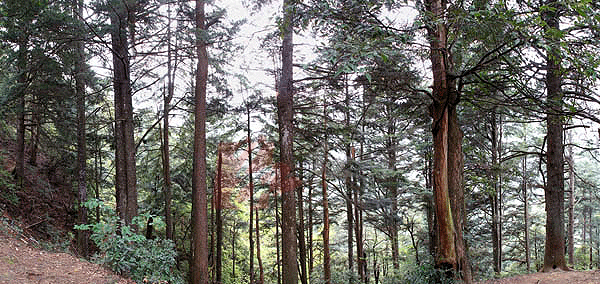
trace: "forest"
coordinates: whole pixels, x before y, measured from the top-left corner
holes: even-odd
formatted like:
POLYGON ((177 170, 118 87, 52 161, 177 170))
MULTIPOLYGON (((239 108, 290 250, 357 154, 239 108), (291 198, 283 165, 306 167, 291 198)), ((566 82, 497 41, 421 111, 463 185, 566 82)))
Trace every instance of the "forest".
POLYGON ((164 0, 1 0, 0 5, 0 214, 20 221, 52 246, 100 264, 139 283, 294 283, 466 283, 540 271, 600 269, 600 95, 600 4, 592 0, 164 0))

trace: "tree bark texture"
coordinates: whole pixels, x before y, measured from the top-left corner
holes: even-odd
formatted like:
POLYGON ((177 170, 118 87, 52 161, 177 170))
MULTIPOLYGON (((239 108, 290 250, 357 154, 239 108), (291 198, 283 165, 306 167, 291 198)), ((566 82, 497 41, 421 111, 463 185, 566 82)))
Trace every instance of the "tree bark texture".
MULTIPOLYGON (((75 44, 76 59, 75 66, 75 85, 77 112, 77 167, 78 199, 79 203, 78 224, 87 224, 87 208, 83 205, 87 200, 87 186, 86 163, 87 159, 86 136, 86 112, 85 73, 85 56, 82 42, 78 40, 75 44)), ((89 232, 86 230, 78 230, 77 235, 77 242, 80 253, 85 257, 89 257, 89 232)), ((83 4, 81 0, 74 0, 73 6, 74 14, 79 15, 83 14, 83 4)))
POLYGON ((295 184, 293 170, 293 117, 294 115, 293 104, 293 9, 294 2, 290 0, 284 0, 283 5, 283 17, 282 30, 283 34, 282 53, 282 70, 277 99, 280 149, 280 170, 282 201, 282 284, 296 284, 298 280, 297 249, 296 220, 296 213, 295 184))
POLYGON ((547 102, 547 149, 546 153, 547 165, 547 183, 545 188, 546 222, 546 238, 543 271, 547 272, 558 268, 566 270, 565 253, 564 226, 564 173, 563 124, 560 112, 562 105, 561 76, 560 65, 561 61, 559 47, 555 46, 557 40, 553 32, 559 29, 559 4, 555 1, 547 1, 546 4, 554 8, 545 10, 542 15, 543 20, 548 24, 544 27, 545 39, 551 48, 547 53, 547 70, 546 74, 547 102))
POLYGON ((135 146, 133 132, 133 116, 132 93, 130 75, 130 61, 128 51, 128 17, 130 14, 125 3, 114 1, 113 10, 111 14, 111 40, 113 64, 114 105, 115 109, 115 181, 117 207, 117 211, 120 218, 127 225, 131 224, 132 218, 137 215, 137 199, 135 153, 135 146))
POLYGON ((208 284, 208 226, 207 203, 206 166, 206 93, 208 70, 208 60, 206 43, 204 39, 205 27, 205 2, 202 0, 196 0, 196 9, 195 7, 197 33, 196 38, 197 65, 195 91, 195 107, 194 116, 195 120, 194 137, 193 172, 192 205, 192 239, 193 257, 191 267, 191 279, 193 284, 208 284))
POLYGON ((462 134, 458 120, 457 107, 460 97, 455 85, 456 83, 449 75, 452 70, 451 56, 447 42, 447 28, 444 21, 446 13, 446 1, 440 0, 426 0, 425 5, 426 11, 430 16, 431 25, 427 28, 430 46, 430 58, 432 63, 433 79, 433 102, 430 108, 430 114, 433 120, 432 128, 434 151, 433 179, 435 212, 437 223, 437 238, 438 244, 435 265, 441 268, 450 268, 458 272, 456 276, 462 278, 465 283, 471 283, 471 274, 463 234, 464 206, 463 173, 462 134))

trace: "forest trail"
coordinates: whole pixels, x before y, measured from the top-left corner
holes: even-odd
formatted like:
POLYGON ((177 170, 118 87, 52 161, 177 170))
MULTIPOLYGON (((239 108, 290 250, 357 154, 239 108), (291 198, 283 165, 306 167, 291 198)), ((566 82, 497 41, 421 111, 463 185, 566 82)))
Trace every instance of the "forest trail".
POLYGON ((578 271, 574 270, 572 271, 558 271, 546 273, 535 273, 516 276, 508 278, 489 280, 476 283, 480 284, 596 284, 600 283, 600 270, 584 271, 578 271))
POLYGON ((57 253, 45 251, 33 246, 36 241, 17 232, 9 226, 5 226, 5 224, 0 224, 0 284, 56 283, 75 284, 85 283, 88 284, 129 284, 134 282, 120 277, 111 272, 100 265, 81 260, 74 256, 66 253, 57 253))

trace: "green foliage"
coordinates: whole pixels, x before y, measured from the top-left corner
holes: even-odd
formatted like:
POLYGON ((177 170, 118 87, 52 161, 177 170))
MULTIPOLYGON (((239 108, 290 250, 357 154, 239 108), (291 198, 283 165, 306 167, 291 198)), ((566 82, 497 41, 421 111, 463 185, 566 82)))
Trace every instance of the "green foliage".
MULTIPOLYGON (((112 270, 117 273, 128 276, 139 283, 160 283, 164 281, 171 283, 183 283, 183 279, 179 273, 175 270, 176 260, 176 254, 174 244, 171 240, 157 239, 147 239, 142 235, 137 233, 128 226, 120 225, 116 216, 113 215, 106 221, 93 224, 81 225, 76 225, 75 228, 79 230, 91 230, 91 239, 98 246, 100 253, 96 256, 96 260, 100 263, 107 266, 112 270)), ((103 207, 104 205, 96 200, 91 200, 83 205, 89 208, 103 207)), ((134 217, 133 224, 141 223, 142 217, 134 217)), ((159 222, 160 217, 154 217, 155 223, 159 222)))
POLYGON ((14 206, 19 206, 19 198, 16 193, 16 190, 12 175, 1 165, 4 165, 4 159, 3 152, 0 152, 0 199, 4 200, 14 206))
POLYGON ((408 284, 437 284, 456 283, 453 279, 448 277, 448 271, 446 271, 434 268, 432 264, 424 264, 420 265, 412 265, 403 269, 404 273, 390 273, 389 276, 382 279, 383 284, 401 283, 408 284))

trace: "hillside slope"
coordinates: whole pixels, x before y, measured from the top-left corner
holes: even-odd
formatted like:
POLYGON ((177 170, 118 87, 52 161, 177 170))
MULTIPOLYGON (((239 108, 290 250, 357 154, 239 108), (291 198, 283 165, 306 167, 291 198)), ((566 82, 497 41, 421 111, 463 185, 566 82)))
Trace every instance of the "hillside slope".
POLYGON ((124 284, 135 283, 118 276, 99 265, 88 262, 77 258, 72 255, 65 253, 58 253, 45 251, 36 247, 37 241, 19 232, 19 228, 9 224, 12 220, 5 215, 0 218, 0 283, 5 284, 50 283, 86 283, 90 284, 95 283, 102 284, 115 283, 124 284))

